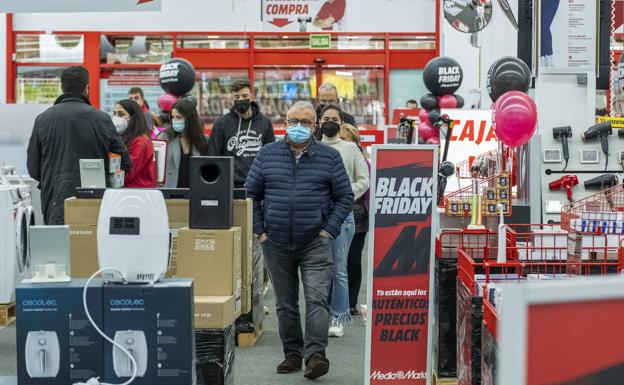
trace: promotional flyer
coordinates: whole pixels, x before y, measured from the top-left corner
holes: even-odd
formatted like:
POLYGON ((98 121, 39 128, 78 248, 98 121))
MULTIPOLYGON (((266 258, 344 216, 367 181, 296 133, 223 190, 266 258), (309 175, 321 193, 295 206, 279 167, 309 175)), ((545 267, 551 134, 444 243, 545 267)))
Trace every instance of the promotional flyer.
POLYGON ((437 146, 419 146, 385 145, 373 147, 373 162, 375 166, 371 188, 371 232, 373 237, 370 248, 373 257, 369 267, 369 288, 367 348, 367 368, 366 381, 370 384, 394 383, 399 384, 427 384, 427 374, 430 266, 432 251, 432 213, 435 207, 437 164, 437 146))
POLYGON ((596 50, 597 45, 596 32, 597 2, 593 0, 570 0, 566 1, 554 0, 539 0, 539 46, 540 70, 544 73, 571 73, 589 71, 594 71, 596 66, 596 50))

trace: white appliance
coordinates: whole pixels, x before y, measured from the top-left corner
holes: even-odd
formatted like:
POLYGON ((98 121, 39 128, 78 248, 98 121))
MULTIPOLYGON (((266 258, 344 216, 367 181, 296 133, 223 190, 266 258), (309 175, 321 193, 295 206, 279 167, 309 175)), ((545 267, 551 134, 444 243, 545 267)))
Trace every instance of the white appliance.
POLYGON ((25 348, 25 360, 27 372, 31 378, 53 378, 58 375, 60 364, 60 356, 59 341, 57 335, 54 331, 34 331, 28 333, 25 348))
MULTIPOLYGON (((136 363, 137 369, 136 377, 142 377, 146 374, 148 352, 146 338, 143 331, 131 330, 125 331, 116 331, 114 340, 131 354, 136 363)), ((131 377, 133 373, 133 363, 129 356, 120 349, 114 346, 113 351, 113 365, 116 375, 121 378, 126 377, 131 377)))
POLYGON ((9 303, 15 300, 15 287, 22 279, 29 278, 30 274, 29 233, 29 227, 35 224, 34 217, 34 211, 31 202, 29 185, 0 185, 0 303, 9 303))
POLYGON ((31 282, 69 282, 71 273, 70 236, 69 226, 65 225, 58 226, 30 226, 29 239, 31 282))
POLYGON ((134 189, 107 189, 104 194, 98 218, 97 235, 98 260, 100 269, 108 267, 119 270, 124 276, 123 278, 113 271, 103 271, 101 275, 106 281, 146 283, 154 283, 163 277, 169 267, 170 245, 170 237, 167 210, 163 194, 158 190, 134 189))

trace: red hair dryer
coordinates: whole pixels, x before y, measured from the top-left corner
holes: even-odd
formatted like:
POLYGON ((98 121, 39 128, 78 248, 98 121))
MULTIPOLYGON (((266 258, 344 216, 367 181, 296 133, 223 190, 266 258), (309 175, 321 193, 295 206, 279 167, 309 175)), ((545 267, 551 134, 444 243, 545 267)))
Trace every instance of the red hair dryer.
POLYGON ((575 186, 579 184, 578 179, 576 175, 565 175, 560 178, 554 181, 549 183, 549 187, 551 191, 559 190, 566 191, 569 202, 573 202, 573 197, 572 190, 575 186))

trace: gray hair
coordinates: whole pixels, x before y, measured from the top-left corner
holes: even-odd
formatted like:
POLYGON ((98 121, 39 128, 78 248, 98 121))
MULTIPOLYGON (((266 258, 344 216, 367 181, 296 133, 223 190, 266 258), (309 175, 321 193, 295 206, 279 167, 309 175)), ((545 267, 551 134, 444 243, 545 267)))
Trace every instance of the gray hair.
POLYGON ((331 91, 335 92, 336 96, 339 96, 337 87, 333 84, 328 82, 325 82, 319 87, 318 92, 323 91, 331 91))
POLYGON ((311 111, 313 113, 315 121, 316 121, 316 111, 312 104, 310 102, 304 101, 299 101, 294 103, 287 113, 287 118, 293 112, 307 109, 311 111))

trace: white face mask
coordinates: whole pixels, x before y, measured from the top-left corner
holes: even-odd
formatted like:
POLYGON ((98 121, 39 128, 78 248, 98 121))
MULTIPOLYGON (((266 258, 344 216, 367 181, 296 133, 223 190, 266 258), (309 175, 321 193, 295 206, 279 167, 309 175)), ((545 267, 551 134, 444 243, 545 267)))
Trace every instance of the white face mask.
POLYGON ((128 126, 128 121, 124 118, 116 116, 113 116, 113 122, 118 133, 122 134, 127 130, 128 126))

